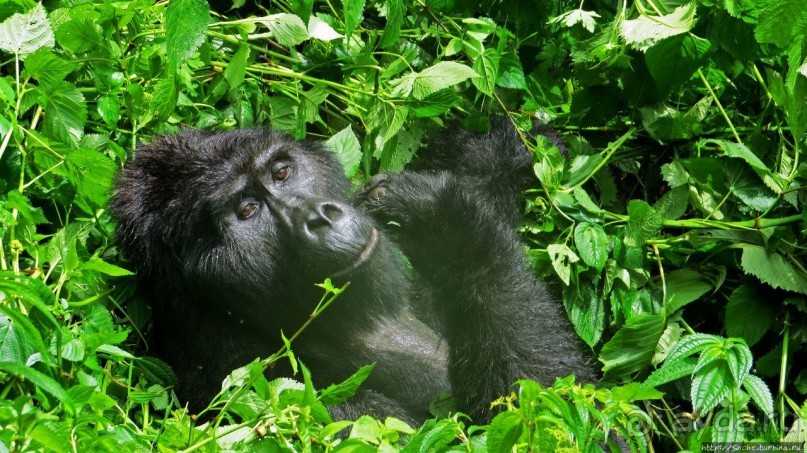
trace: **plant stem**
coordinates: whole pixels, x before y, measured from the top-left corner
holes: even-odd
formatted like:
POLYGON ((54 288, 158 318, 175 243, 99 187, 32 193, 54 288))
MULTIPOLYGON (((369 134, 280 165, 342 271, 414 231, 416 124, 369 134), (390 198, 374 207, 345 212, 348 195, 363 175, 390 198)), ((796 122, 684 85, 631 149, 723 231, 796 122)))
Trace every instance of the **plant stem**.
POLYGON ((709 92, 711 96, 722 115, 726 121, 729 127, 732 132, 737 143, 742 143, 742 142, 728 115, 708 81, 705 77, 701 69, 698 69, 697 72, 703 83, 709 92))

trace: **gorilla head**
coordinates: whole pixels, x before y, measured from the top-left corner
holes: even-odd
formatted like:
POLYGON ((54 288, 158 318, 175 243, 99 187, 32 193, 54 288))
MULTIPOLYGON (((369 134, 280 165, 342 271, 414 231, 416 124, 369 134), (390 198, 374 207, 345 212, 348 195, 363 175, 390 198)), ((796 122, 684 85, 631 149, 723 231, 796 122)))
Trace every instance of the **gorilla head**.
POLYGON ((574 373, 586 381, 594 376, 563 313, 530 272, 513 227, 513 203, 524 184, 513 180, 529 173, 530 159, 511 127, 498 122, 487 136, 460 131, 437 140, 441 147, 427 168, 376 177, 351 199, 350 185, 336 159, 315 143, 292 141, 275 132, 260 129, 218 133, 188 131, 158 139, 137 151, 135 158, 121 173, 111 209, 118 221, 118 240, 125 257, 134 265, 149 294, 154 314, 154 347, 176 370, 181 382, 178 394, 196 410, 205 406, 230 370, 278 349, 281 330, 293 331, 307 319, 319 298, 314 284, 328 277, 351 282, 351 288, 292 345, 320 386, 344 379, 362 365, 377 363, 373 373, 357 396, 330 411, 338 417, 394 415, 417 423, 427 416, 427 403, 443 390, 452 390, 461 410, 485 421, 491 399, 506 393, 517 378, 535 378, 550 384, 556 376, 574 373))

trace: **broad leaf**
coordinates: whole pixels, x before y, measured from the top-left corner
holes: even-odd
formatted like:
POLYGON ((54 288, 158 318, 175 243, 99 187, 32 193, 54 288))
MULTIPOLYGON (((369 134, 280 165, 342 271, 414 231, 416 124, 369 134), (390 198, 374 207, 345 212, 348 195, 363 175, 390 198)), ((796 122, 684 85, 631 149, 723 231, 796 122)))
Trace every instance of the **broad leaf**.
POLYGON ((760 246, 748 245, 743 245, 741 263, 743 271, 758 278, 763 282, 774 288, 779 288, 804 294, 807 294, 807 276, 800 270, 786 260, 779 253, 770 253, 760 246))
POLYGON ((335 155, 342 166, 347 177, 352 177, 358 168, 362 158, 361 145, 353 132, 352 128, 349 124, 347 127, 327 140, 324 146, 335 155))
POLYGON ((742 337, 750 345, 756 344, 768 330, 775 316, 773 307, 761 298, 753 285, 743 284, 733 291, 729 298, 726 308, 725 323, 727 334, 732 337, 742 337))
POLYGON ((168 7, 165 15, 166 37, 166 43, 169 66, 175 71, 185 60, 189 59, 198 48, 204 43, 208 24, 211 20, 206 0, 172 0, 168 2, 168 7))
POLYGON ((607 376, 620 377, 625 377, 643 369, 648 366, 654 354, 656 347, 665 327, 665 319, 663 315, 643 313, 628 320, 625 324, 602 349, 599 359, 604 364, 603 371, 607 376))
POLYGON ((575 244, 580 256, 585 263, 599 271, 603 270, 608 254, 609 242, 606 233, 600 225, 585 222, 581 222, 576 226, 574 232, 575 244))
POLYGON ((258 22, 266 26, 272 33, 277 41, 282 45, 288 47, 297 45, 310 38, 307 28, 301 18, 293 14, 283 13, 274 14, 258 19, 258 22))
POLYGON ((50 88, 45 95, 44 104, 45 109, 44 130, 47 135, 63 143, 77 145, 83 136, 88 113, 84 96, 78 88, 69 82, 63 82, 58 85, 50 88))
POLYGON ((34 7, 25 14, 15 14, 10 17, 0 24, 0 49, 16 54, 21 59, 25 59, 26 56, 43 47, 53 47, 55 43, 54 34, 47 16, 46 11, 42 3, 35 3, 34 7))
POLYGON ((643 51, 662 39, 688 32, 695 26, 695 3, 693 2, 676 8, 672 13, 663 16, 649 17, 641 15, 635 20, 623 20, 620 30, 622 36, 628 44, 635 48, 643 51))

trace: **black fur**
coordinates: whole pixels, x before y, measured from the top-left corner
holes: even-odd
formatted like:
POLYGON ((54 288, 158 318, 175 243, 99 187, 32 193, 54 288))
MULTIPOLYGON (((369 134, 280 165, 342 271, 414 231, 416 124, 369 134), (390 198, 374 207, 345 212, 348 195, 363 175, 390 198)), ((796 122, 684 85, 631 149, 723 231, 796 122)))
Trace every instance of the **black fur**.
POLYGON ((288 334, 304 323, 322 294, 312 285, 331 275, 351 282, 351 286, 293 345, 296 354, 309 366, 319 387, 343 380, 359 367, 376 361, 376 368, 357 395, 331 411, 336 418, 348 418, 367 413, 378 416, 393 415, 414 423, 426 419, 428 403, 442 390, 452 390, 460 409, 481 422, 490 419, 490 401, 509 392, 510 385, 519 378, 533 378, 550 385, 556 377, 574 373, 581 381, 594 381, 594 372, 559 304, 532 274, 515 229, 518 194, 530 181, 531 158, 511 126, 499 119, 487 135, 458 130, 436 139, 417 169, 377 176, 351 198, 350 186, 336 160, 316 143, 294 142, 274 132, 256 129, 221 133, 190 131, 158 139, 140 150, 120 176, 111 208, 118 221, 119 244, 150 291, 155 319, 155 346, 182 380, 178 393, 195 411, 205 406, 228 371, 279 349, 281 329, 288 334), (251 203, 259 208, 243 220, 236 213, 251 203), (398 248, 410 259, 413 270, 410 275, 398 248))

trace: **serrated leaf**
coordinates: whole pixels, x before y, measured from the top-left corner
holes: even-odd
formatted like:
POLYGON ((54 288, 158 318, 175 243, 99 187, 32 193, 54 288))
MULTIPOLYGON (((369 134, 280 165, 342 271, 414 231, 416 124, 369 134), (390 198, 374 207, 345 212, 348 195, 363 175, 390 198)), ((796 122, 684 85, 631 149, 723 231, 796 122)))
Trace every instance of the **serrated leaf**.
POLYGON ((644 245, 647 240, 653 237, 663 224, 663 219, 650 205, 643 201, 639 200, 631 200, 627 209, 629 218, 626 227, 624 241, 626 245, 633 247, 638 247, 644 245))
POLYGON ((687 335, 676 343, 670 351, 664 363, 674 362, 685 357, 688 357, 703 350, 708 347, 722 344, 723 340, 721 338, 714 335, 696 333, 696 334, 687 335))
MULTIPOLYGON (((23 330, 17 328, 16 322, 12 322, 12 318, 0 316, 0 361, 5 362, 12 362, 21 364, 25 364, 27 359, 33 352, 33 347, 27 339, 23 330)), ((11 309, 4 306, 0 306, 0 310, 4 312, 11 309)))
POLYGON ((763 380, 756 376, 748 374, 743 382, 743 387, 749 394, 754 402, 768 417, 770 419, 774 419, 774 408, 773 399, 770 390, 763 380))
POLYGON ((760 4, 759 19, 755 32, 756 39, 760 43, 772 43, 781 48, 789 47, 793 42, 794 38, 802 36, 807 29, 807 3, 803 0, 769 0, 760 4))
POLYGON ((763 282, 774 288, 779 288, 804 294, 807 294, 807 277, 798 269, 777 253, 769 253, 763 247, 750 245, 742 245, 742 254, 741 265, 744 272, 753 275, 758 278, 763 282))
POLYGON ((509 452, 513 450, 513 447, 520 437, 524 427, 520 413, 513 411, 507 411, 499 414, 492 420, 487 431, 487 447, 489 452, 497 453, 500 452, 509 452))
POLYGON ((582 222, 576 226, 574 232, 575 244, 583 262, 599 271, 603 269, 606 260, 608 256, 608 249, 609 243, 608 238, 603 228, 599 225, 586 222, 582 222))
POLYGON ((756 292, 756 287, 748 284, 743 284, 731 293, 726 308, 725 325, 728 336, 744 338, 748 345, 755 345, 767 331, 771 325, 775 315, 773 307, 765 303, 756 292))
POLYGON ((388 48, 397 44, 401 36, 401 28, 406 11, 406 7, 403 0, 388 0, 385 2, 387 11, 386 18, 386 24, 384 28, 381 40, 379 44, 382 48, 388 48))
POLYGON ((345 27, 345 36, 349 38, 363 17, 365 6, 365 0, 346 0, 342 1, 343 7, 345 27))
POLYGON ((165 14, 166 44, 169 65, 172 71, 176 71, 180 64, 189 59, 204 42, 208 25, 211 21, 207 0, 170 0, 165 14))
POLYGON ((565 26, 570 28, 579 23, 589 32, 593 34, 596 24, 596 19, 600 17, 598 13, 591 11, 587 11, 580 9, 576 9, 563 14, 549 21, 550 24, 563 23, 565 26))
POLYGON ((661 95, 665 95, 688 80, 693 74, 704 62, 707 54, 711 48, 710 41, 702 39, 690 34, 682 34, 662 40, 649 48, 644 55, 648 70, 655 81, 661 95))
POLYGON ((569 247, 564 244, 551 244, 547 246, 547 251, 553 266, 558 275, 564 283, 568 286, 570 282, 571 271, 570 268, 570 264, 576 262, 580 259, 569 247))
POLYGON ((656 314, 642 313, 628 320, 625 324, 602 348, 599 359, 604 364, 603 371, 607 376, 624 377, 643 369, 650 363, 665 326, 665 318, 661 315, 656 314))
POLYGON ((573 325, 579 336, 592 348, 600 341, 605 323, 605 310, 603 300, 596 288, 592 286, 587 286, 579 287, 574 284, 564 287, 563 293, 564 306, 573 325))
POLYGON ((293 14, 283 13, 279 13, 256 19, 256 21, 266 26, 272 33, 277 41, 283 46, 290 47, 297 45, 310 38, 307 28, 301 18, 293 14))
POLYGON ((432 94, 421 100, 413 100, 408 104, 415 117, 431 117, 440 115, 449 111, 455 105, 459 103, 459 96, 452 89, 445 89, 432 94))
POLYGON ((337 32, 326 22, 316 16, 312 16, 309 18, 308 29, 308 33, 312 38, 325 41, 329 41, 343 37, 343 35, 337 32))
POLYGON ((97 112, 108 126, 114 128, 117 124, 121 117, 120 110, 120 101, 116 95, 103 95, 98 99, 97 106, 97 112))
POLYGON ((689 192, 687 187, 676 187, 666 193, 653 205, 653 209, 657 211, 663 218, 673 220, 682 217, 686 212, 689 201, 689 192))
POLYGON ((50 88, 58 85, 63 82, 66 76, 75 70, 77 66, 75 63, 66 61, 47 50, 40 50, 29 55, 25 62, 25 73, 39 82, 41 86, 50 88))
POLYGON ((68 177, 74 183, 79 194, 96 207, 104 206, 108 201, 116 170, 114 163, 105 155, 96 151, 80 148, 69 153, 65 160, 68 170, 68 177))
POLYGON ((728 396, 729 392, 732 387, 730 373, 724 362, 720 361, 715 361, 706 366, 698 373, 693 377, 690 396, 695 411, 700 414, 705 414, 713 409, 728 396))
POLYGON ((674 361, 665 361, 664 365, 656 370, 645 380, 644 384, 649 386, 654 387, 686 377, 691 375, 697 365, 697 360, 693 358, 685 358, 674 361))
POLYGON ((17 13, 0 23, 0 49, 16 54, 21 60, 35 51, 44 47, 53 47, 55 43, 54 33, 47 17, 47 13, 42 3, 36 3, 31 10, 24 14, 17 13))
POLYGON ((411 92, 416 99, 422 100, 431 94, 459 83, 470 78, 480 76, 474 70, 465 65, 451 61, 442 61, 417 73, 412 73, 390 82, 395 87, 393 93, 398 96, 408 97, 411 92))
POLYGON ((474 62, 473 69, 480 77, 472 77, 472 82, 477 89, 483 93, 491 95, 495 89, 499 67, 500 53, 495 49, 486 49, 474 62))
POLYGON ((171 368, 163 361, 153 357, 137 357, 132 363, 137 371, 138 371, 148 380, 159 384, 165 387, 172 387, 177 385, 178 381, 176 376, 171 368))
POLYGON ((78 145, 83 135, 88 113, 85 98, 76 86, 66 81, 48 89, 44 99, 45 114, 44 121, 44 131, 50 137, 63 143, 78 145))
POLYGON ((688 32, 694 27, 696 6, 694 2, 676 8, 673 12, 667 15, 654 17, 640 16, 636 19, 622 21, 620 29, 621 36, 625 39, 626 43, 639 50, 644 51, 657 42, 665 38, 688 32))
POLYGON ((714 414, 714 420, 716 421, 711 430, 711 442, 727 445, 737 445, 742 443, 745 439, 744 435, 745 431, 739 411, 733 405, 727 405, 714 414))
POLYGON ((362 158, 361 145, 353 132, 352 128, 349 124, 347 127, 327 140, 325 143, 325 148, 334 153, 341 165, 347 177, 352 177, 358 168, 362 158))
POLYGON ((164 121, 173 113, 176 107, 179 94, 173 74, 160 79, 155 87, 151 102, 149 108, 159 120, 164 121))
POLYGON ((750 372, 753 360, 752 354, 747 345, 746 345, 741 342, 736 342, 731 344, 725 355, 727 363, 735 382, 738 386, 742 384, 750 372))

